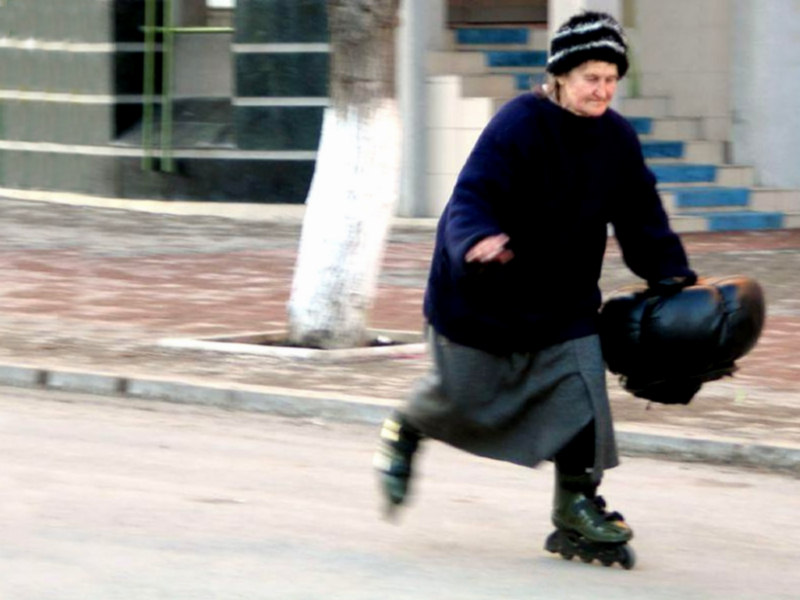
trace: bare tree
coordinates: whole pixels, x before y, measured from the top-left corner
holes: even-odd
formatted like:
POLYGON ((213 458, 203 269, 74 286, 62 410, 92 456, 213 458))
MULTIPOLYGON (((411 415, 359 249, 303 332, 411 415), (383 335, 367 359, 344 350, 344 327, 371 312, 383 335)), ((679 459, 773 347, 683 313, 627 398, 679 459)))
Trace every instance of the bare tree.
POLYGON ((332 348, 356 347, 365 344, 368 312, 376 294, 378 276, 390 224, 399 194, 400 144, 400 122, 394 91, 394 37, 400 0, 328 0, 328 9, 331 45, 331 105, 325 111, 315 173, 310 188, 288 310, 290 343, 307 347, 332 348))

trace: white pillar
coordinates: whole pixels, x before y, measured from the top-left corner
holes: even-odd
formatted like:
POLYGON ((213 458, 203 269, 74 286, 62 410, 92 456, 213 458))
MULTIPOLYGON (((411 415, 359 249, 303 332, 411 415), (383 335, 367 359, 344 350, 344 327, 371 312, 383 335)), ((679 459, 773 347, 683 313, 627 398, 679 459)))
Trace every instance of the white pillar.
POLYGON ((733 53, 732 61, 733 85, 731 100, 733 107, 733 159, 735 163, 755 165, 759 185, 763 186, 800 188, 800 169, 797 164, 800 153, 800 113, 797 100, 800 96, 800 81, 797 70, 800 59, 800 19, 796 18, 798 3, 794 0, 774 0, 758 3, 747 0, 737 0, 731 34, 733 53))
POLYGON ((441 48, 444 44, 445 25, 445 4, 443 0, 402 0, 401 5, 397 50, 398 64, 398 97, 402 122, 403 142, 401 188, 397 214, 410 217, 428 216, 427 179, 428 150, 426 110, 427 106, 426 87, 427 70, 426 65, 428 51, 441 48))

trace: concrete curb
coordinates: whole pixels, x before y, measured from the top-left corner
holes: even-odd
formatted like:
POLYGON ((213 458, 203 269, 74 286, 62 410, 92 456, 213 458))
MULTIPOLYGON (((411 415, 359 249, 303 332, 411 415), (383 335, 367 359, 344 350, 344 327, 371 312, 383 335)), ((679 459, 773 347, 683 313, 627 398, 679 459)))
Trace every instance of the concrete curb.
MULTIPOLYGON (((316 391, 243 385, 222 381, 169 379, 146 376, 134 376, 22 365, 0 364, 0 386, 49 389, 59 391, 134 398, 265 413, 293 418, 307 418, 378 425, 396 405, 395 401, 316 391)), ((764 444, 727 438, 693 437, 670 434, 622 424, 617 426, 618 443, 621 454, 693 462, 732 465, 778 471, 800 476, 800 448, 792 445, 764 444)))
POLYGON ((786 445, 773 445, 747 442, 729 439, 694 438, 631 430, 623 426, 617 426, 617 441, 621 453, 630 456, 651 456, 686 462, 701 462, 715 464, 722 464, 789 472, 800 475, 800 448, 786 445))

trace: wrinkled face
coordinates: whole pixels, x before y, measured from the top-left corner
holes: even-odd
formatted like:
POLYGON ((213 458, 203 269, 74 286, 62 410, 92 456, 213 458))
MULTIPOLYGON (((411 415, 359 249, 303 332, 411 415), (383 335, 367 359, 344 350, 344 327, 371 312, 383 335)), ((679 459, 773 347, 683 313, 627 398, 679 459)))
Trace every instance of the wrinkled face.
POLYGON ((617 65, 608 62, 591 60, 579 65, 567 73, 556 78, 560 85, 559 104, 564 108, 577 115, 587 117, 598 117, 604 114, 613 98, 619 80, 617 65))

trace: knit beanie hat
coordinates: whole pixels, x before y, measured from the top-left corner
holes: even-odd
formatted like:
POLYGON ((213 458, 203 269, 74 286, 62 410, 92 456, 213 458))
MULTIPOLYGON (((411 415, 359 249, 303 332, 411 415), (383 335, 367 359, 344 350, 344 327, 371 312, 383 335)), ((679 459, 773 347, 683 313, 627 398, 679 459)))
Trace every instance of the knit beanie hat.
POLYGON ((552 75, 561 75, 589 60, 596 60, 617 64, 619 77, 622 78, 628 70, 627 45, 622 27, 611 15, 599 12, 585 12, 571 18, 558 29, 551 40, 550 53, 546 68, 552 75))

